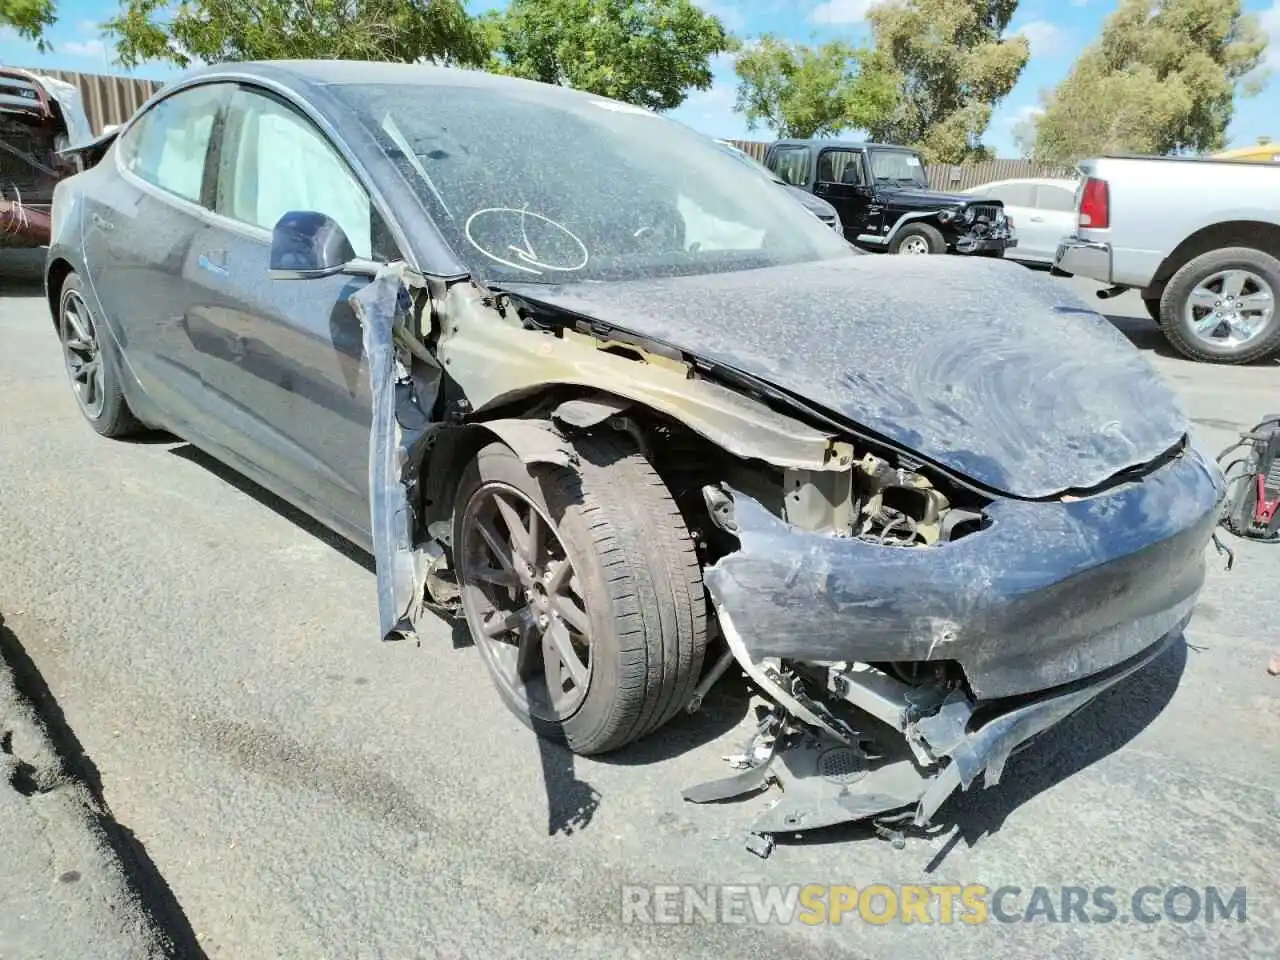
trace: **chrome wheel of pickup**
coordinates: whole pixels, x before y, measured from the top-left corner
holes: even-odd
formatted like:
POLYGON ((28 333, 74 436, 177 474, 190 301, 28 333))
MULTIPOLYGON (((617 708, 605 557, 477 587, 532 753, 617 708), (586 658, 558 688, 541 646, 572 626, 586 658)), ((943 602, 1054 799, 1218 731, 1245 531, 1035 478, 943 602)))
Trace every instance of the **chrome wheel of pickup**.
POLYGON ((1275 310, 1274 290, 1265 279, 1246 269, 1230 269, 1216 272, 1205 278, 1194 287, 1185 304, 1185 319, 1190 330, 1199 339, 1214 346, 1241 347, 1257 338, 1268 325, 1275 310))

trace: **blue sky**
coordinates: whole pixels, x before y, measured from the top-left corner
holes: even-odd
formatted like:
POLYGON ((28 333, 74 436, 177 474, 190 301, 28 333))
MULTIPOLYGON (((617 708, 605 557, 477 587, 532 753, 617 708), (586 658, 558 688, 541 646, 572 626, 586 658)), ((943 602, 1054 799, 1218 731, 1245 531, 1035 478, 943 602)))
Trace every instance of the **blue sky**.
MULTIPOLYGON (((1098 35, 1104 17, 1116 7, 1115 0, 1022 0, 1009 30, 1026 34, 1032 43, 1032 57, 1013 92, 997 109, 985 139, 1002 156, 1016 156, 1012 133, 1015 123, 1037 107, 1039 91, 1062 80, 1078 53, 1098 35)), ((747 38, 768 32, 808 43, 840 37, 858 42, 867 39, 866 10, 877 0, 697 0, 702 7, 720 16, 730 30, 747 38)), ((107 0, 59 0, 59 21, 49 35, 55 50, 43 55, 10 32, 0 31, 0 62, 19 66, 44 67, 91 72, 124 72, 110 64, 112 54, 96 26, 119 8, 107 0)), ((1277 75, 1260 96, 1240 100, 1228 134, 1230 145, 1250 145, 1263 133, 1280 139, 1280 119, 1276 119, 1280 90, 1280 0, 1245 0, 1245 7, 1259 14, 1272 38, 1270 61, 1277 75)), ((760 128, 751 133, 733 109, 735 83, 731 61, 719 57, 715 64, 716 83, 710 91, 694 93, 672 116, 710 135, 729 138, 771 139, 771 132, 760 128)), ((152 66, 136 70, 133 74, 161 80, 173 74, 171 68, 152 66)), ((498 5, 494 0, 472 0, 470 6, 477 10, 498 5)))

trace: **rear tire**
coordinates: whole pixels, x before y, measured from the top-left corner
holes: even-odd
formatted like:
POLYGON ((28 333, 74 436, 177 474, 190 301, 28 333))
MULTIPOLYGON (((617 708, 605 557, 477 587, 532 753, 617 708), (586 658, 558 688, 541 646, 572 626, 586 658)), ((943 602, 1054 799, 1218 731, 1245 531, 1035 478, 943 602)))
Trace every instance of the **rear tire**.
MULTIPOLYGON (((469 629, 505 704, 539 735, 564 742, 577 754, 590 755, 614 751, 662 727, 689 703, 702 670, 706 644, 707 605, 698 559, 684 520, 665 486, 647 460, 619 437, 603 434, 577 438, 574 443, 580 461, 575 468, 525 463, 503 443, 492 443, 480 450, 461 478, 455 501, 454 560, 469 629), (521 626, 499 640, 488 637, 506 601, 516 609, 540 582, 552 581, 561 550, 579 587, 570 597, 584 612, 590 636, 573 629, 574 649, 585 651, 585 694, 569 709, 557 710, 553 697, 572 698, 579 685, 566 664, 565 678, 575 689, 553 694, 545 657, 538 668, 519 671, 521 626), (496 496, 525 500, 551 527, 545 550, 546 573, 532 573, 533 585, 496 586, 473 574, 497 559, 482 529, 486 499, 496 496)), ((563 609, 559 592, 551 600, 551 610, 563 609)), ((538 609, 535 591, 529 609, 538 609)))
POLYGON ((81 413, 97 433, 107 438, 124 438, 141 432, 145 429, 130 410, 122 389, 122 365, 116 353, 112 337, 88 304, 81 279, 77 273, 71 272, 65 278, 59 292, 58 331, 68 380, 81 413))
POLYGON ((936 254, 945 254, 947 250, 947 243, 941 232, 931 225, 922 223, 913 223, 905 226, 900 230, 890 245, 889 252, 893 254, 917 255, 936 254))
MULTIPOLYGON (((1208 252, 1192 260, 1175 273, 1164 290, 1160 305, 1160 325, 1167 339, 1178 352, 1197 361, 1224 364, 1244 364, 1259 360, 1280 350, 1280 310, 1276 309, 1275 298, 1280 295, 1280 260, 1254 248, 1234 247, 1208 252), (1260 330, 1243 342, 1213 342, 1196 332, 1188 307, 1194 293, 1201 285, 1213 282, 1213 277, 1231 271, 1247 274, 1270 288, 1271 312, 1260 330)), ((1210 302, 1205 309, 1212 311, 1214 306, 1210 302)))

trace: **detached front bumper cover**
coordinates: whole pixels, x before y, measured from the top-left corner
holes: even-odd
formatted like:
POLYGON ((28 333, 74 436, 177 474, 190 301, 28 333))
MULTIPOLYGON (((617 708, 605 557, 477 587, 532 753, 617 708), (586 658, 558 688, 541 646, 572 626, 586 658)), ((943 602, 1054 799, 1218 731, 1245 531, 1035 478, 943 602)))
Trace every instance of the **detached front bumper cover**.
MULTIPOLYGON (((822 828, 910 809, 900 819, 921 828, 929 826, 939 807, 959 788, 965 791, 981 776, 986 788, 998 784, 1010 755, 1126 678, 1144 669, 1182 639, 1180 631, 1174 631, 1129 661, 1083 681, 1050 690, 1034 698, 1021 698, 973 727, 977 705, 957 691, 933 706, 928 714, 908 718, 902 732, 915 752, 881 748, 870 736, 850 743, 803 725, 788 726, 785 709, 768 718, 738 763, 748 769, 733 777, 692 788, 683 794, 689 802, 713 802, 759 790, 775 780, 782 789, 782 797, 754 820, 752 832, 767 836, 822 828)), ((752 847, 768 851, 771 843, 752 847)))

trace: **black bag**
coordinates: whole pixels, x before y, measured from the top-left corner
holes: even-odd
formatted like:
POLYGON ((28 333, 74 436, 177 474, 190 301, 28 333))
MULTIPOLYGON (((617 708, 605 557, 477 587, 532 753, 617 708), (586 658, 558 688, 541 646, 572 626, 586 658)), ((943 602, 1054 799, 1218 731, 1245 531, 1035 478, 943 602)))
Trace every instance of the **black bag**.
POLYGON ((1267 417, 1219 456, 1218 461, 1227 479, 1227 494, 1222 523, 1227 530, 1239 537, 1269 542, 1280 542, 1280 413, 1267 417))

